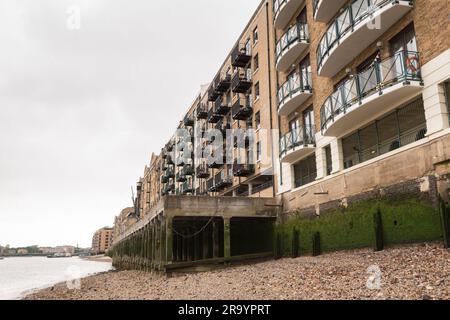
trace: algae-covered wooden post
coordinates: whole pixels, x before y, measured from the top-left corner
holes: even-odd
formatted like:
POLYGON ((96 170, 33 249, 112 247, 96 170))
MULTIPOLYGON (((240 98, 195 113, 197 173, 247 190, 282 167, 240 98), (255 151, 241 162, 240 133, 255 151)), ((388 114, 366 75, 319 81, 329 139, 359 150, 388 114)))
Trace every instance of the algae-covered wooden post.
POLYGON ((231 219, 227 217, 226 219, 224 216, 224 257, 226 258, 230 258, 231 256, 231 232, 231 227, 230 225, 231 219))
POLYGON ((300 244, 299 238, 299 234, 298 230, 294 228, 292 238, 292 258, 296 258, 299 257, 299 242, 300 244))
POLYGON ((319 232, 316 232, 313 237, 313 256, 320 256, 322 252, 321 243, 321 236, 319 232))
POLYGON ((383 229, 382 220, 382 215, 380 210, 378 209, 374 216, 375 236, 375 251, 382 251, 384 248, 383 229))
POLYGON ((444 243, 444 247, 446 248, 450 248, 450 228, 449 213, 447 207, 445 203, 439 195, 439 212, 441 220, 442 230, 444 243))

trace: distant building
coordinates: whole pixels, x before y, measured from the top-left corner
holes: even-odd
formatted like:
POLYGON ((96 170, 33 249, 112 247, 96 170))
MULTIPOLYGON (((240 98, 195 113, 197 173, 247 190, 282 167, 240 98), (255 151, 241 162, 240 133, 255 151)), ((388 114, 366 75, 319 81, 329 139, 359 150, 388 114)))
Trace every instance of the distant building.
POLYGON ((69 254, 73 255, 75 252, 75 247, 73 246, 58 246, 56 247, 40 247, 39 250, 40 253, 49 255, 50 254, 60 254, 62 253, 69 254))
POLYGON ((137 222, 137 218, 135 214, 135 208, 131 207, 127 208, 126 208, 121 211, 120 215, 115 218, 114 227, 114 238, 118 238, 127 231, 128 228, 133 225, 137 222))
POLYGON ((92 253, 97 254, 102 254, 106 252, 112 245, 113 239, 113 228, 107 227, 102 228, 97 231, 96 231, 92 239, 92 253))
POLYGON ((28 250, 24 248, 21 248, 17 249, 17 254, 20 255, 26 255, 28 254, 28 250))

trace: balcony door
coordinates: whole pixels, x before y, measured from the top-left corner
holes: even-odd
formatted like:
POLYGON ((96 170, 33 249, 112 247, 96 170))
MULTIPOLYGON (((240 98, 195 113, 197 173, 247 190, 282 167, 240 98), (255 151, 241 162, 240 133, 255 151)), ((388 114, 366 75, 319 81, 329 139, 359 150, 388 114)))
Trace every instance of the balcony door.
POLYGON ((403 51, 409 51, 416 52, 418 51, 416 38, 415 34, 414 25, 410 24, 390 40, 390 48, 391 56, 398 52, 403 51))
POLYGON ((314 112, 313 106, 309 106, 304 112, 303 110, 303 119, 304 129, 305 139, 312 140, 311 138, 313 137, 314 133, 314 127, 315 123, 314 112))
POLYGON ((301 78, 302 83, 302 87, 303 89, 307 88, 311 88, 311 74, 312 68, 311 70, 310 58, 308 54, 304 59, 300 62, 299 67, 301 78))

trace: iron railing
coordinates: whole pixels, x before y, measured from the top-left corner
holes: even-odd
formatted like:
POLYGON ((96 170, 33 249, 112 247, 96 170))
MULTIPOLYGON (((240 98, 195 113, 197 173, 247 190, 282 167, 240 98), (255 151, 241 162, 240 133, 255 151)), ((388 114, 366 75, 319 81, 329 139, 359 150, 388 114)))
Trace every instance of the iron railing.
POLYGON ((248 96, 239 96, 234 103, 232 107, 232 118, 235 120, 247 120, 253 113, 253 100, 251 95, 246 95, 248 96))
POLYGON ((274 17, 276 18, 284 5, 285 5, 291 0, 274 0, 273 7, 274 17))
POLYGON ((408 51, 400 51, 385 60, 375 59, 373 64, 368 68, 341 84, 333 94, 329 96, 322 107, 320 112, 321 120, 321 131, 327 129, 329 123, 333 122, 336 116, 346 113, 354 104, 362 102, 362 99, 376 93, 381 94, 383 89, 396 83, 414 81, 422 81, 420 69, 420 56, 418 52, 408 51))
POLYGON ((313 0, 313 15, 315 18, 318 8, 318 6, 321 0, 313 0))
MULTIPOLYGON (((317 50, 317 67, 319 71, 322 67, 325 59, 330 53, 332 49, 340 44, 340 39, 344 37, 348 33, 353 31, 357 25, 359 25, 366 18, 370 16, 375 12, 387 5, 390 5, 394 2, 391 0, 355 0, 343 7, 340 13, 330 25, 319 43, 317 50)), ((413 4, 413 0, 408 1, 413 4)))
POLYGON ((290 151, 300 146, 315 145, 315 126, 307 125, 309 126, 301 126, 289 132, 280 138, 280 157, 284 156, 290 151))
POLYGON ((292 44, 299 42, 309 42, 309 34, 308 27, 307 23, 302 22, 298 22, 298 23, 290 28, 279 40, 276 45, 276 61, 278 62, 281 58, 285 52, 285 50, 289 48, 292 44))
POLYGON ((279 88, 277 96, 278 98, 278 104, 279 108, 282 106, 296 94, 299 92, 301 92, 312 89, 312 85, 311 74, 310 72, 305 71, 300 73, 296 73, 288 78, 288 80, 279 88))

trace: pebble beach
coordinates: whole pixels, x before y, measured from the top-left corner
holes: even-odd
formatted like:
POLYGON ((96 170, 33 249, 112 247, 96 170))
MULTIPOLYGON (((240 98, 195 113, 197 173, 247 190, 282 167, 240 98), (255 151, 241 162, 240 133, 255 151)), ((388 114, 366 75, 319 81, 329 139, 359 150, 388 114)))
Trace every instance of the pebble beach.
POLYGON ((65 282, 29 295, 24 299, 37 300, 258 300, 347 300, 358 299, 369 300, 402 299, 424 300, 439 299, 450 299, 450 250, 445 250, 440 243, 425 244, 394 247, 381 252, 374 252, 370 249, 365 249, 332 253, 316 257, 300 257, 295 259, 287 258, 275 261, 268 261, 255 264, 238 266, 201 273, 181 273, 170 276, 136 271, 116 271, 100 274, 82 279, 80 289, 68 289, 65 282))

